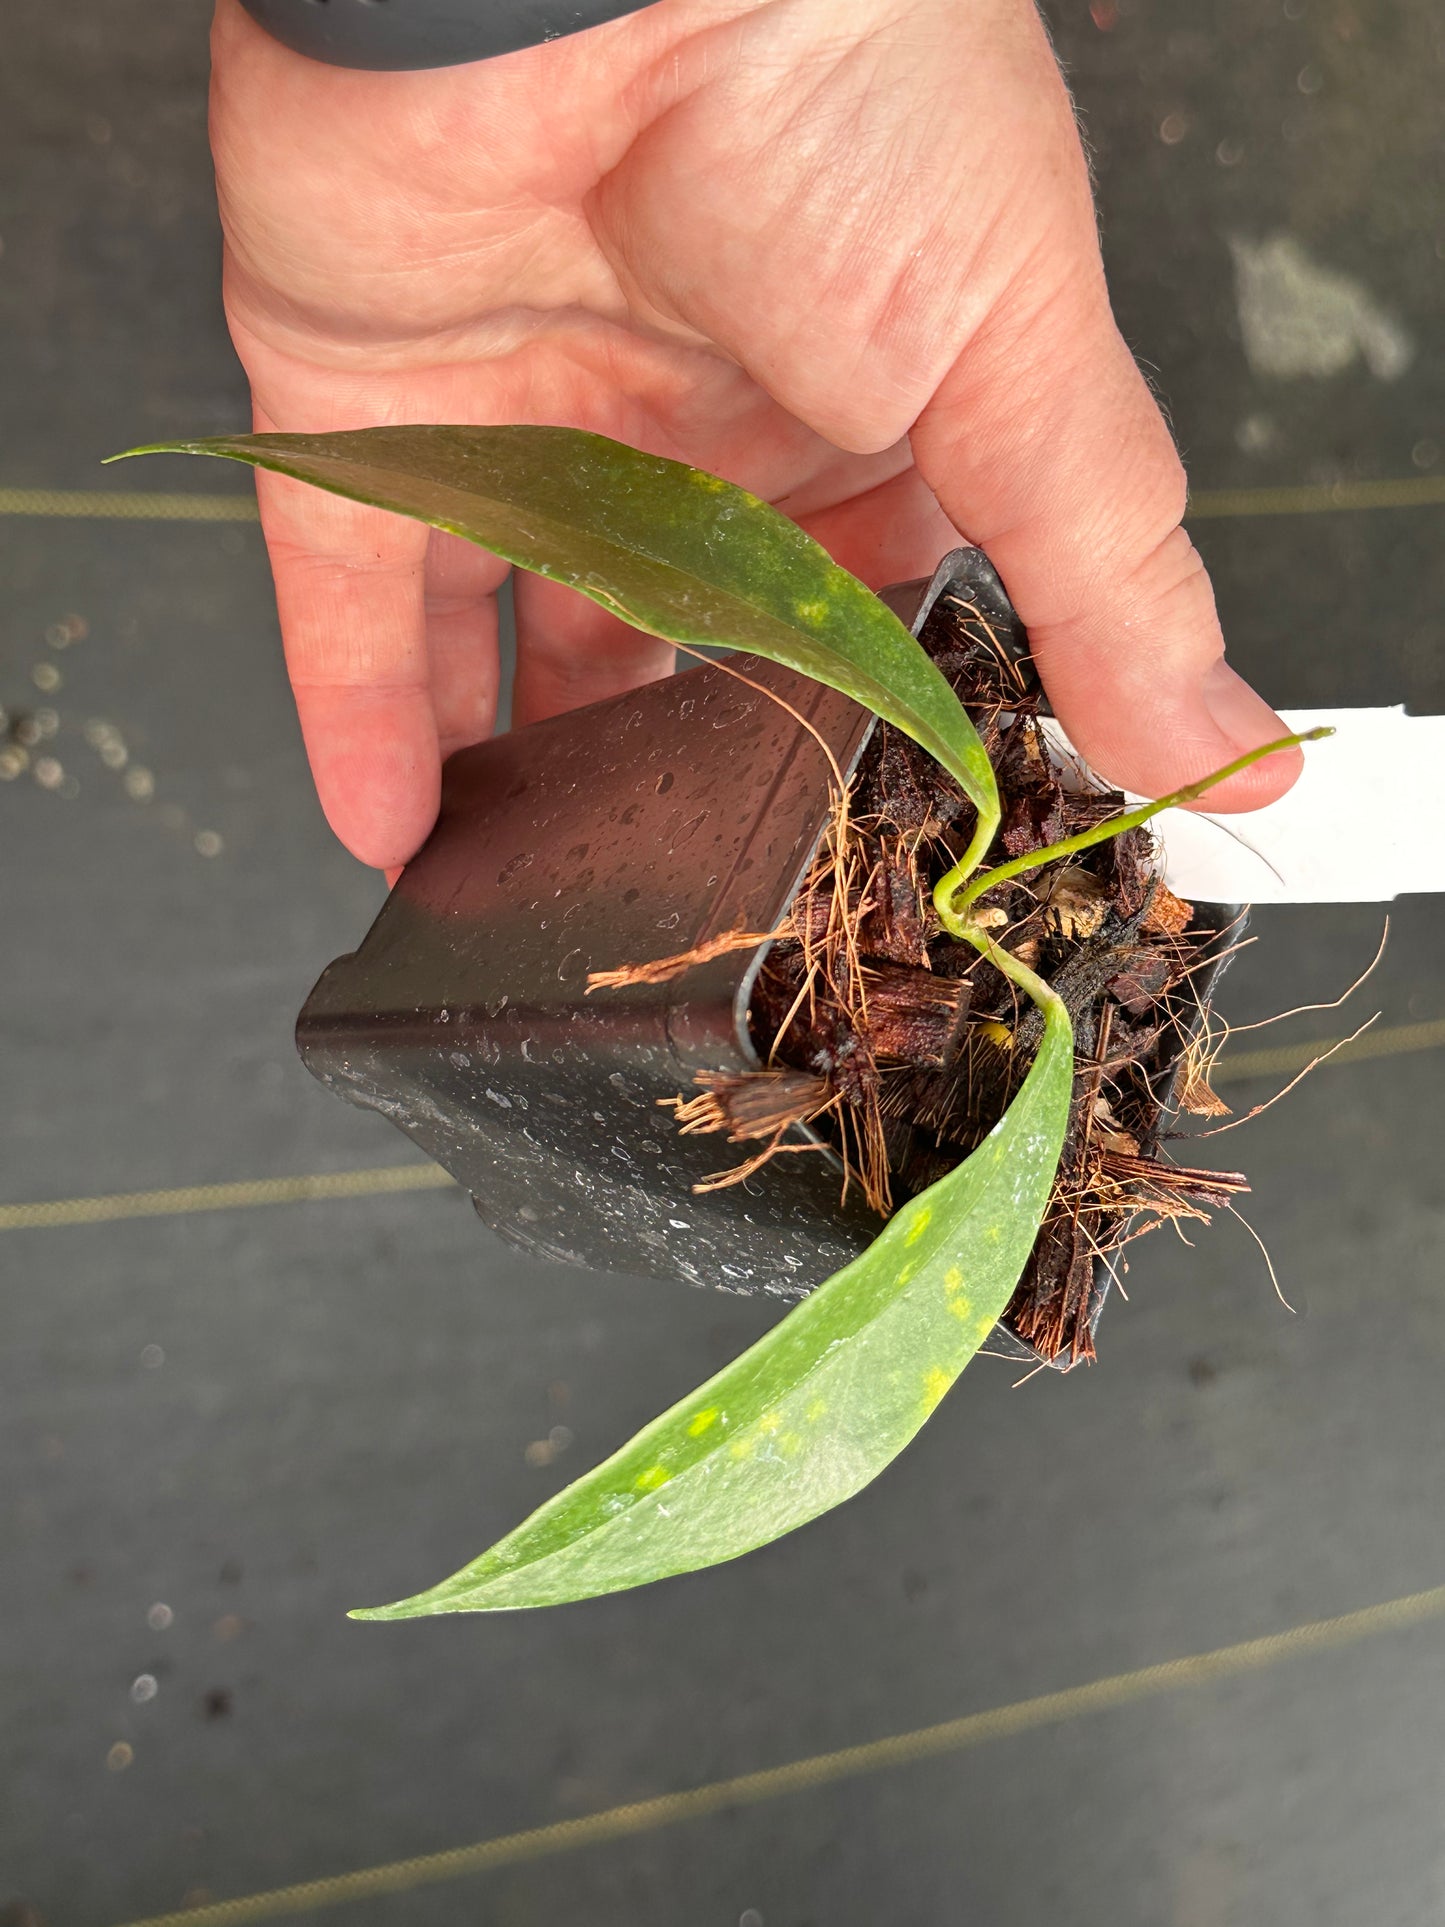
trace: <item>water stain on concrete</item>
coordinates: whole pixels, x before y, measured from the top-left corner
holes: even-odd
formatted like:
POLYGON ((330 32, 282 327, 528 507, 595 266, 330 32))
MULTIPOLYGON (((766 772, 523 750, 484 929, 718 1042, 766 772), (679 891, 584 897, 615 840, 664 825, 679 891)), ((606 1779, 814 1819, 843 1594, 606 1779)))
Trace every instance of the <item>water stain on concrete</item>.
POLYGON ((1256 241, 1233 235, 1229 243, 1235 266, 1236 292, 1242 342, 1253 373, 1268 378, 1329 377, 1344 370, 1359 357, 1378 380, 1395 381, 1408 369, 1414 357, 1414 343, 1403 325, 1380 305, 1361 281, 1343 272, 1314 262, 1299 241, 1285 232, 1256 241))

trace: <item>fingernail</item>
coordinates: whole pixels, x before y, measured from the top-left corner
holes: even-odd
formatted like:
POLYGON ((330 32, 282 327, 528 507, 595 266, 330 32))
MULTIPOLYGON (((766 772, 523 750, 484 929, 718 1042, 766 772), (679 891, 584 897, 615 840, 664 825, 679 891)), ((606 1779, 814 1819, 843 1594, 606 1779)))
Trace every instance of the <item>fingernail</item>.
POLYGON ((1207 711, 1224 737, 1241 753, 1287 734, 1287 727, 1266 702, 1221 657, 1207 671, 1199 688, 1207 711))

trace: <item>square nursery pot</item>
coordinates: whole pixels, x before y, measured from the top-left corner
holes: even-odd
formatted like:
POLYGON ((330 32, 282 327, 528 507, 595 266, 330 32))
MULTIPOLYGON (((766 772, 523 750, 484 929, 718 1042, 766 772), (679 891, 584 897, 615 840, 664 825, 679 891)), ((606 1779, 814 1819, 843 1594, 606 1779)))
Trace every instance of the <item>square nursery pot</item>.
MULTIPOLYGON (((690 1090, 697 1071, 743 1072, 760 1066, 748 1029, 749 997, 769 944, 699 964, 674 981, 586 995, 587 974, 672 956, 730 931, 778 929, 811 863, 828 819, 828 770, 816 741, 778 704, 711 663, 456 753, 446 763, 438 825, 398 882, 359 948, 326 969, 298 1018, 297 1043, 308 1069, 340 1097, 385 1116, 467 1188, 482 1221, 514 1245, 554 1260, 795 1301, 864 1249, 880 1224, 855 1198, 840 1206, 842 1167, 831 1148, 775 1160, 741 1187, 698 1193, 692 1187, 719 1165, 718 1140, 679 1135, 659 1101, 690 1090)), ((1027 640, 986 557, 967 547, 947 555, 932 578, 886 590, 883 597, 916 633, 941 597, 975 602, 1020 657, 1027 640)), ((848 773, 866 745, 874 718, 847 698, 779 666, 738 656, 747 675, 804 714, 848 773)), ((1239 907, 1201 905, 1193 933, 1212 933, 1211 958, 1176 1012, 1183 1055, 1240 921, 1239 907)), ((1001 1322, 988 1349, 1028 1361, 1037 1355, 1001 1322)), ((1097 1322, 1111 1274, 1098 1264, 1089 1321, 1097 1322)), ((1155 1088, 1167 1104, 1178 1059, 1155 1088)))

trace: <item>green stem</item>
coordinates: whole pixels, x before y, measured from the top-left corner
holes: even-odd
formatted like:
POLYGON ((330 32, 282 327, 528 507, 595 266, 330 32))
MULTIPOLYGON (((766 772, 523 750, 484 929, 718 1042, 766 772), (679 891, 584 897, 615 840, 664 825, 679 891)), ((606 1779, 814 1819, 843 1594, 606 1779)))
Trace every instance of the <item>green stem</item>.
POLYGON ((949 872, 945 882, 952 880, 955 887, 967 879, 984 859, 1002 820, 1002 809, 996 788, 989 809, 979 806, 976 798, 977 822, 974 835, 964 854, 949 872))
MULTIPOLYGON (((965 856, 936 884, 933 901, 941 922, 951 936, 979 945, 977 927, 968 920, 967 911, 986 891, 1014 876, 1097 845, 1144 824, 1160 812, 1195 800, 1212 788, 1271 754, 1331 735, 1334 730, 1324 725, 1255 748, 1218 770, 1166 796, 1117 815, 1074 836, 1008 861, 968 882, 980 859, 977 836, 965 856)), ((991 959, 1002 968, 999 954, 991 959)))
POLYGON ((965 924, 957 934, 970 943, 1009 980, 1027 995, 1048 1020, 1061 1020, 1071 1028, 1066 1006, 1054 990, 1016 957, 994 941, 988 933, 975 924, 965 924))

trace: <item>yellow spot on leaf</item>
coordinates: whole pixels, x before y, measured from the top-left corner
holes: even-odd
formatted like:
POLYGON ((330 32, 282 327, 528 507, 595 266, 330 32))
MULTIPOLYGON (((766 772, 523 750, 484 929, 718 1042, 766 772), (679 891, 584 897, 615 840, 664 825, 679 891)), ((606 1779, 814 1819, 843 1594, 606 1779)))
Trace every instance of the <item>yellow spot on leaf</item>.
POLYGON ((973 1316, 972 1301, 966 1293, 964 1276, 959 1266, 952 1266, 946 1271, 944 1279, 947 1309, 952 1315, 965 1322, 973 1316))
POLYGON ((751 1456, 756 1447, 756 1437, 751 1435, 744 1435, 731 1443, 729 1450, 731 1457, 738 1461, 751 1456))
POLYGON ((924 1374, 924 1400, 925 1410, 931 1412, 938 1404, 950 1388, 952 1381, 950 1375, 940 1367, 932 1367, 924 1374))
POLYGON ((896 1285, 900 1287, 905 1286, 912 1278, 915 1268, 911 1262, 901 1268, 896 1277, 896 1285))
POLYGON ((636 1489, 643 1492, 653 1491, 668 1483, 672 1475, 666 1468, 659 1464, 651 1467, 640 1473, 635 1481, 636 1489))
POLYGON ((803 620, 815 622, 823 621, 827 614, 827 604, 821 600, 795 603, 795 614, 803 620))
POLYGON ((719 1417, 718 1408, 705 1408, 697 1413, 689 1423, 687 1428, 689 1435, 695 1438, 701 1436, 715 1424, 719 1417))
POLYGON ((826 1400, 820 1398, 814 1398, 810 1403, 806 1412, 807 1421, 815 1422, 825 1415, 827 1408, 826 1400))
POLYGON ((904 1240, 905 1245, 910 1246, 916 1243, 923 1235, 931 1221, 932 1213, 930 1208, 924 1207, 918 1213, 905 1235, 904 1240))
POLYGON ((781 1428, 783 1422, 780 1412, 773 1411, 764 1414, 759 1420, 757 1429, 761 1432, 771 1435, 777 1433, 781 1428))

